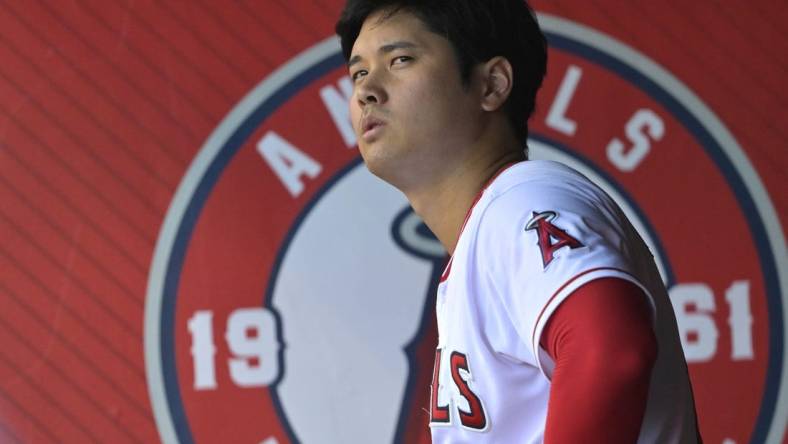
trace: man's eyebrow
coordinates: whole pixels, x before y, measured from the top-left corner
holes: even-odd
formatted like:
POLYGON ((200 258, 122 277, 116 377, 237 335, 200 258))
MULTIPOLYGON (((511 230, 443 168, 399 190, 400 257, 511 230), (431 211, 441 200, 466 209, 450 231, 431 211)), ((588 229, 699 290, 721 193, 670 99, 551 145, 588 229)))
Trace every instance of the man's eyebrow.
MULTIPOLYGON (((386 54, 398 49, 409 48, 416 48, 419 46, 413 42, 405 41, 394 41, 396 42, 389 43, 382 46, 378 49, 378 53, 386 54)), ((354 55, 348 60, 347 67, 349 68, 363 59, 360 55, 354 55)))

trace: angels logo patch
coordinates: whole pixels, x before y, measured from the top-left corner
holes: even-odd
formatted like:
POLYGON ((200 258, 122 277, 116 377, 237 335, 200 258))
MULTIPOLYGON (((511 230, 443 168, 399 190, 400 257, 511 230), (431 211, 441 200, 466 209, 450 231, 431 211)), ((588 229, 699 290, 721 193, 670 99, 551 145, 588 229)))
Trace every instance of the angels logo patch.
MULTIPOLYGON (((351 87, 337 41, 332 38, 306 51, 265 79, 230 112, 198 153, 178 189, 161 230, 150 273, 145 316, 146 373, 158 428, 163 442, 315 443, 428 442, 429 389, 435 349, 434 292, 446 254, 397 190, 371 176, 360 161, 346 107, 351 87)), ((784 241, 768 197, 740 148, 719 120, 679 81, 639 53, 592 30, 550 16, 539 17, 551 45, 550 73, 540 94, 538 112, 531 120, 531 157, 561 160, 587 175, 618 201, 655 255, 674 305, 694 387, 701 429, 707 442, 777 442, 785 426, 785 286, 784 241)))
POLYGON ((538 240, 538 245, 541 253, 544 269, 553 261, 553 253, 557 250, 566 247, 571 249, 580 248, 583 244, 560 228, 553 224, 553 220, 558 215, 552 211, 545 211, 534 213, 532 217, 526 224, 525 231, 533 230, 537 232, 538 240))

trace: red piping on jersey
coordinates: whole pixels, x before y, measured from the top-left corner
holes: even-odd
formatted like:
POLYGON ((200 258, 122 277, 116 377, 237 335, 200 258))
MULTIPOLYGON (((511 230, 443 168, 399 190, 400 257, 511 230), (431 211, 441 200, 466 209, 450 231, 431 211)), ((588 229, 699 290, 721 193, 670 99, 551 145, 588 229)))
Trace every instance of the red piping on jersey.
POLYGON ((534 325, 531 342, 533 344, 535 339, 535 335, 540 321, 544 313, 556 296, 574 281, 585 275, 596 271, 607 270, 617 271, 625 274, 637 280, 632 274, 622 269, 611 267, 599 267, 587 270, 576 275, 567 281, 556 290, 543 307, 538 316, 534 325))
MULTIPOLYGON (((485 183, 479 192, 478 192, 466 213, 463 223, 457 236, 458 241, 463 232, 466 225, 472 213, 472 211, 481 198, 484 192, 494 180, 511 167, 523 161, 515 161, 504 165, 485 183)), ((443 282, 448 279, 451 268, 453 258, 453 254, 448 260, 447 264, 440 278, 440 282, 443 282)))

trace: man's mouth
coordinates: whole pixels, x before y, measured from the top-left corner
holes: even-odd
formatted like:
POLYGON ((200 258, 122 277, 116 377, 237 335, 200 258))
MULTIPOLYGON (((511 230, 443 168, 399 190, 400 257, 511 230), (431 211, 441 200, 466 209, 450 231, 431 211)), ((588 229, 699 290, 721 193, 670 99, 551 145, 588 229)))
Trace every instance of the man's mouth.
POLYGON ((373 141, 380 133, 385 125, 385 122, 377 118, 368 116, 363 119, 361 127, 362 129, 362 139, 368 143, 373 141))

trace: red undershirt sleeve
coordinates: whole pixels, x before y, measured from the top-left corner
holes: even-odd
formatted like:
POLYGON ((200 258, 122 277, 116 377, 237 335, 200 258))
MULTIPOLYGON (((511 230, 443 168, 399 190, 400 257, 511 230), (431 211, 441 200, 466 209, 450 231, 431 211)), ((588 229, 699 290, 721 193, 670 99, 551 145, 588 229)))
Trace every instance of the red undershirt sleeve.
POLYGON ((545 326, 540 343, 555 363, 551 384, 544 443, 551 444, 590 442, 619 443, 631 444, 637 441, 647 402, 651 371, 657 356, 657 342, 652 328, 651 309, 646 295, 637 285, 619 278, 604 278, 589 282, 578 289, 560 305, 545 326))

